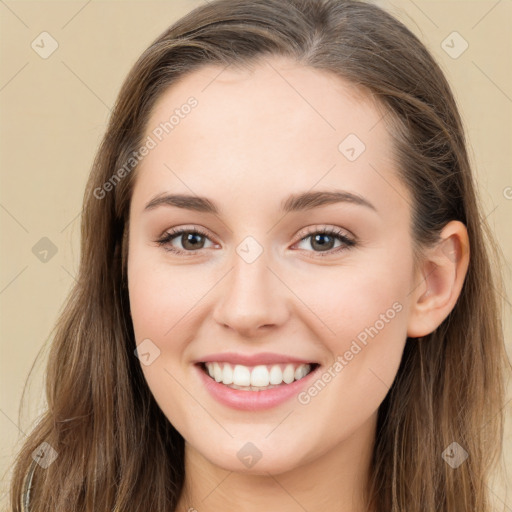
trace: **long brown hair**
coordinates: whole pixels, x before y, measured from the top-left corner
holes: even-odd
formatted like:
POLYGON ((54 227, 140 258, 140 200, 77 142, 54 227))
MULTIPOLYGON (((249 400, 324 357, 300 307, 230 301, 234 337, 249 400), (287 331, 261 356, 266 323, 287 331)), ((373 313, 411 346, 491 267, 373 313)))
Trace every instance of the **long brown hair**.
POLYGON ((432 334, 419 339, 408 339, 397 376, 379 410, 377 434, 370 477, 368 508, 379 512, 490 512, 488 477, 501 451, 503 433, 504 375, 508 366, 501 322, 499 251, 481 213, 472 176, 461 119, 446 78, 423 44, 401 23, 379 7, 362 1, 338 0, 215 0, 190 12, 164 32, 140 57, 124 82, 91 171, 85 192, 81 228, 81 256, 78 277, 55 328, 47 370, 47 409, 18 455, 11 487, 12 511, 19 512, 30 497, 30 512, 175 510, 184 480, 184 442, 159 408, 147 385, 136 357, 126 281, 126 262, 128 214, 136 166, 107 193, 97 193, 141 145, 149 116, 157 98, 182 76, 206 64, 248 66, 267 56, 278 55, 343 78, 375 98, 386 114, 384 121, 392 137, 399 175, 412 192, 413 238, 418 251, 436 241, 441 229, 452 219, 467 225, 472 255, 461 295, 450 315, 432 334), (455 471, 441 455, 455 441, 470 455, 455 471), (35 464, 32 454, 45 441, 59 456, 47 469, 35 464))

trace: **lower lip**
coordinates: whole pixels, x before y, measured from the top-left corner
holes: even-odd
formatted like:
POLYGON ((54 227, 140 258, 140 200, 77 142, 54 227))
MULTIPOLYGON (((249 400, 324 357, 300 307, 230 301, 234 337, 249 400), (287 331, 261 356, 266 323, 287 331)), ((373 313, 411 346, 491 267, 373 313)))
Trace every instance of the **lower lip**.
POLYGON ((255 411, 267 409, 278 406, 293 397, 298 395, 301 391, 313 378, 317 373, 320 368, 320 366, 301 379, 291 383, 260 391, 247 391, 234 389, 218 382, 207 375, 200 365, 195 365, 201 379, 212 396, 221 403, 232 408, 249 411, 255 411))

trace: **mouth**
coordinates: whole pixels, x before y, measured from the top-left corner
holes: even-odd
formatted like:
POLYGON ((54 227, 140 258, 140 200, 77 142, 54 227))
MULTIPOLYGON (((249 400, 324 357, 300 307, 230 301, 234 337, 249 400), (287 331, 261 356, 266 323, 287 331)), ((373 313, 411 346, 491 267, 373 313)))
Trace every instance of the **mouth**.
POLYGON ((247 391, 263 391, 274 388, 287 386, 304 378, 319 367, 319 363, 280 363, 265 365, 248 366, 219 361, 215 362, 210 361, 206 362, 197 363, 197 366, 211 379, 232 389, 247 391))

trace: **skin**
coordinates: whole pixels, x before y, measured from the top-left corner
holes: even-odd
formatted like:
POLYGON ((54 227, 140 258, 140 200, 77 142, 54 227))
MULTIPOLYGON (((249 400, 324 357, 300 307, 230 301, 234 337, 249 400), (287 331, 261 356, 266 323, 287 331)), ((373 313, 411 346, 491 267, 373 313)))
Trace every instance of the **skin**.
MULTIPOLYGON (((468 264, 469 246, 464 225, 451 221, 442 232, 443 243, 426 251, 420 268, 414 269, 409 190, 399 181, 391 153, 391 140, 380 110, 368 97, 336 76, 276 57, 260 62, 251 71, 211 66, 199 69, 168 89, 157 101, 147 127, 146 136, 193 95, 200 104, 143 159, 138 169, 130 209, 128 275, 131 312, 137 344, 148 338, 160 349, 160 354, 149 366, 142 365, 145 378, 160 408, 186 441, 186 482, 178 510, 216 511, 307 510, 362 511, 378 409, 396 374, 407 337, 420 337, 433 331, 451 311, 460 292, 468 264), (233 410, 212 398, 194 371, 192 362, 208 354, 225 351, 244 353, 277 352, 319 362, 324 370, 348 350, 359 333, 371 326, 397 302, 401 309, 307 405, 294 398, 272 409, 255 412, 233 410), (278 206, 293 192, 341 189, 365 197, 376 209, 345 202, 282 215, 278 206), (154 196, 166 192, 206 196, 220 206, 219 216, 165 205, 144 212, 144 207, 154 196), (200 228, 209 234, 198 242, 195 256, 174 254, 155 242, 167 231, 175 227, 200 228), (333 238, 327 257, 308 235, 326 228, 337 227, 357 244, 335 253, 342 242, 333 238), (337 147, 350 132, 357 135, 367 148, 355 161, 349 161, 337 147), (235 250, 250 235, 263 247, 263 253, 249 265, 235 250), (244 467, 236 453, 250 440, 263 455, 251 468, 244 467)), ((186 251, 185 238, 178 235, 169 245, 186 251)))

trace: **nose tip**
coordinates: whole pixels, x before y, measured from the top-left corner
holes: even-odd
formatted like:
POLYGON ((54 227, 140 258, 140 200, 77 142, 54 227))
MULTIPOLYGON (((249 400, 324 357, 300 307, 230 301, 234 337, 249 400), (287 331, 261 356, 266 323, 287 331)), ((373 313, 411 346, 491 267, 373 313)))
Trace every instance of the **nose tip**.
POLYGON ((286 307, 286 301, 282 294, 284 287, 275 276, 262 257, 249 264, 240 259, 231 271, 225 282, 216 307, 214 315, 216 322, 224 328, 233 330, 245 337, 257 336, 260 331, 267 332, 269 328, 277 326, 284 322, 287 316, 286 307))

